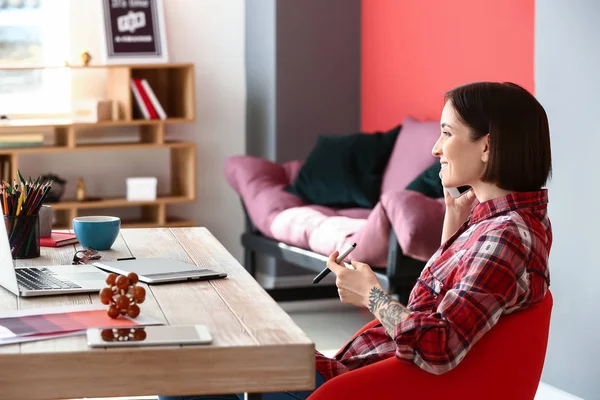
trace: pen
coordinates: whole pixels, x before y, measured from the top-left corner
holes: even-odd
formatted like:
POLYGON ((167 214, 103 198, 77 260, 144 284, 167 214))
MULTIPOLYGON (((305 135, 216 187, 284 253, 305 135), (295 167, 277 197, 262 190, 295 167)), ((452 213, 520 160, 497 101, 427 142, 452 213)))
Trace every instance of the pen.
MULTIPOLYGON (((337 265, 338 264, 344 260, 356 247, 356 243, 352 243, 354 244, 349 245, 338 257, 336 260, 337 265)), ((326 268, 320 272, 313 280, 313 284, 316 284, 320 282, 324 277, 328 275, 331 271, 329 268, 326 268)))

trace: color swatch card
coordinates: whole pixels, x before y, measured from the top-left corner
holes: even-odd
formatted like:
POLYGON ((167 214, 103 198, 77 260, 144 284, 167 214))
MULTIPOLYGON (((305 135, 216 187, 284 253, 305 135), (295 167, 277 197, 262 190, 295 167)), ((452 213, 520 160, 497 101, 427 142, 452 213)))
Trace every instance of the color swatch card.
POLYGON ((103 328, 126 327, 145 325, 161 325, 161 322, 143 314, 134 319, 126 316, 121 316, 116 319, 108 318, 105 305, 87 304, 89 305, 75 305, 71 306, 33 309, 4 312, 0 313, 0 345, 25 341, 20 339, 28 338, 29 342, 32 338, 45 339, 74 334, 83 334, 89 328, 103 328))

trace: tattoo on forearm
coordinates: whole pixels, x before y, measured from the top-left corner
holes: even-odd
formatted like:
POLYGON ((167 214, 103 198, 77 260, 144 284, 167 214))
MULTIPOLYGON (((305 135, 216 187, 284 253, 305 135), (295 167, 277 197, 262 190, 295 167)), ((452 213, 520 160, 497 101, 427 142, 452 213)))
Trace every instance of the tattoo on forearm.
POLYGON ((373 287, 370 292, 369 297, 369 312, 373 313, 382 306, 386 306, 393 301, 392 297, 379 288, 373 287))
POLYGON ((392 296, 386 293, 379 288, 373 287, 370 292, 369 297, 369 311, 375 315, 380 321, 390 336, 394 339, 395 327, 410 314, 409 310, 398 302, 393 299, 392 296))

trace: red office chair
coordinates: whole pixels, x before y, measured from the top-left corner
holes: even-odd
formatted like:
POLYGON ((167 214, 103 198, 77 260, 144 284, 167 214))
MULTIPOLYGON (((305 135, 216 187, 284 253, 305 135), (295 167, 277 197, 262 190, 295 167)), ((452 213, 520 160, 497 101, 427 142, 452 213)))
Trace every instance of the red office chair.
MULTIPOLYGON (((310 396, 308 400, 363 399, 413 399, 464 400, 468 399, 487 400, 533 400, 539 384, 545 358, 553 299, 549 291, 543 301, 538 305, 511 315, 501 317, 498 323, 475 344, 461 363, 454 369, 442 375, 433 375, 422 370, 413 364, 394 357, 341 375, 326 382, 310 396)), ((375 320, 365 326, 357 334, 374 325, 379 321, 375 320)))

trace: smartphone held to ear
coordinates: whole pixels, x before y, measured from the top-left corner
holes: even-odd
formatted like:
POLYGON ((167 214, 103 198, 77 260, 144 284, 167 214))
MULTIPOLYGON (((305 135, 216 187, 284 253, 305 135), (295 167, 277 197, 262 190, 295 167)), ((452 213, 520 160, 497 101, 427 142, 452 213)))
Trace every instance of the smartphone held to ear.
MULTIPOLYGON (((468 191, 472 187, 468 186, 461 186, 457 187, 447 188, 448 191, 453 198, 458 198, 468 191)), ((440 180, 443 179, 442 173, 440 170, 439 174, 440 180)))
POLYGON ((469 186, 459 186, 461 187, 453 188, 447 188, 448 191, 453 198, 457 198, 461 196, 465 193, 471 189, 471 187, 469 186))

